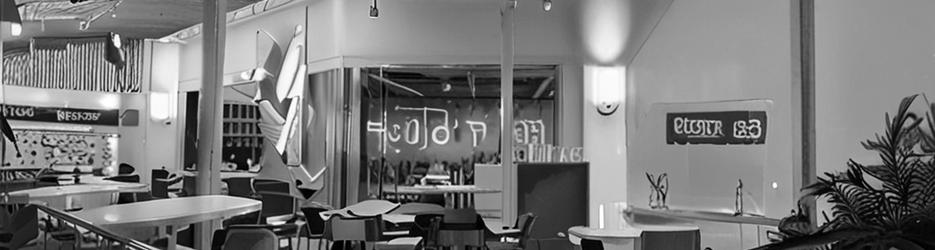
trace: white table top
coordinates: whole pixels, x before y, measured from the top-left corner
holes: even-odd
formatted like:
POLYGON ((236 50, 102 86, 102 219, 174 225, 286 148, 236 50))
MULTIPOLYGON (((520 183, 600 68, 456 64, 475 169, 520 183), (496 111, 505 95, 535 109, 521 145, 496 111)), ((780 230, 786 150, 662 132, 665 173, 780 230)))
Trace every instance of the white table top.
POLYGON ((384 186, 383 192, 388 193, 408 194, 415 195, 424 195, 456 193, 500 193, 500 190, 478 187, 474 185, 427 185, 425 186, 400 186, 396 187, 390 186, 384 186))
POLYGON ((65 186, 52 186, 37 188, 16 191, 14 192, 10 192, 11 195, 28 195, 30 199, 37 198, 45 198, 62 196, 86 194, 101 193, 116 193, 121 191, 121 186, 101 185, 67 185, 65 186))
POLYGON ((102 207, 76 212, 72 214, 91 223, 110 229, 123 228, 154 227, 172 225, 182 225, 223 218, 259 211, 262 203, 260 201, 244 198, 220 195, 210 195, 208 196, 200 196, 154 200, 148 201, 102 207))

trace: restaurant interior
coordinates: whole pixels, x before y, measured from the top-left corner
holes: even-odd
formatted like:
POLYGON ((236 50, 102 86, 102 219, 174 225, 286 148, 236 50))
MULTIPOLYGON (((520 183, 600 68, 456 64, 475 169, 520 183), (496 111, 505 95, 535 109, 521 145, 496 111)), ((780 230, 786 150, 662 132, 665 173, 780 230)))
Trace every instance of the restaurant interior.
POLYGON ((935 249, 935 107, 935 47, 935 1, 811 0, 753 1, 737 0, 59 0, 0 0, 0 105, 0 249, 528 249, 533 250, 686 249, 935 249))

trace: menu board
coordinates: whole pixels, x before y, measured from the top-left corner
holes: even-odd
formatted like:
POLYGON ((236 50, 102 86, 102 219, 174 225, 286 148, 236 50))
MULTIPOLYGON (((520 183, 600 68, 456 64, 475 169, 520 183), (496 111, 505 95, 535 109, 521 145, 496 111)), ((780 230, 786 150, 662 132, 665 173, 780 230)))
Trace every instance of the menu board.
POLYGON ((99 110, 70 108, 48 107, 42 107, 18 105, 3 105, 3 111, 7 118, 13 120, 19 120, 78 124, 117 126, 118 124, 119 111, 115 109, 111 110, 99 110))

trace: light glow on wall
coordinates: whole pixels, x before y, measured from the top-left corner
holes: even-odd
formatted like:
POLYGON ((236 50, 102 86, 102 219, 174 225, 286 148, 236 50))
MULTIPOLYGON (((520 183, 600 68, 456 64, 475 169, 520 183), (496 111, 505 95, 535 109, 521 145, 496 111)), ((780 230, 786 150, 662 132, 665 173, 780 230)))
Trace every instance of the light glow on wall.
POLYGON ((118 109, 119 107, 120 101, 118 96, 114 94, 107 94, 99 99, 99 103, 103 108, 108 109, 118 109))
POLYGON ((17 23, 11 23, 11 35, 14 36, 20 36, 22 32, 22 25, 17 23))
POLYGON ((156 92, 150 92, 150 111, 151 119, 155 121, 168 121, 171 117, 171 111, 175 109, 173 107, 171 97, 168 93, 156 92))
POLYGON ((624 93, 626 81, 626 68, 621 66, 600 66, 586 65, 584 69, 585 77, 585 84, 591 86, 591 90, 590 101, 601 115, 608 115, 612 114, 618 109, 620 104, 624 103, 624 93))
POLYGON ((582 16, 581 22, 585 49, 589 56, 601 63, 612 63, 622 55, 624 47, 630 33, 630 29, 628 20, 624 20, 624 14, 627 9, 624 5, 626 1, 612 0, 589 0, 582 1, 583 9, 582 13, 588 13, 582 16))

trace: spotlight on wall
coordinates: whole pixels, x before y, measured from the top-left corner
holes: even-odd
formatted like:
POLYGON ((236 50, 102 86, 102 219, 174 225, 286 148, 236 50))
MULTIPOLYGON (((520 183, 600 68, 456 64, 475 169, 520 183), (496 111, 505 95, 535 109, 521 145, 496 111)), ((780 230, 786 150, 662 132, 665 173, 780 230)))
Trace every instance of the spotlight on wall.
POLYGON ((552 8, 552 0, 543 0, 543 10, 547 12, 549 12, 552 8))
POLYGON ((624 67, 591 66, 585 66, 585 84, 590 86, 591 90, 591 101, 598 113, 604 116, 608 116, 616 112, 620 104, 624 102, 623 98, 625 87, 626 71, 624 67))
POLYGON ((374 19, 379 17, 379 11, 377 5, 377 0, 372 0, 369 11, 369 17, 374 19))

